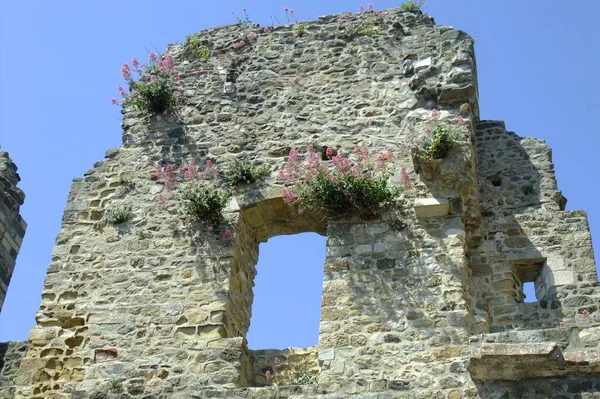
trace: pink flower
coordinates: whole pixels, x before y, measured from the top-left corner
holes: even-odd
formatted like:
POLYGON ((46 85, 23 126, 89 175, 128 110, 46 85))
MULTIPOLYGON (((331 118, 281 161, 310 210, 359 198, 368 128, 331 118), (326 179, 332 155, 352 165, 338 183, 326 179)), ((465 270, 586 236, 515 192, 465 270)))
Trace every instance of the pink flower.
POLYGON ((264 33, 268 33, 267 34, 272 32, 272 31, 269 27, 265 27, 264 29, 264 33))
POLYGON ((411 182, 410 176, 406 168, 404 167, 402 167, 400 171, 402 183, 403 183, 405 187, 406 187, 410 186, 411 182))
POLYGON ((154 52, 150 52, 149 55, 149 59, 151 63, 155 63, 157 61, 157 57, 155 53, 154 52))
POLYGON ((173 56, 171 54, 167 54, 163 62, 163 66, 164 66, 166 70, 173 70, 175 66, 175 64, 173 56))
POLYGON ((247 8, 243 8, 243 12, 246 12, 247 10, 247 8))
POLYGON ((560 327, 565 327, 566 325, 567 324, 563 321, 562 321, 559 323, 560 327))
POLYGON ((131 80, 131 76, 132 76, 129 66, 126 62, 122 66, 121 72, 124 79, 124 80, 129 81, 131 80))
POLYGON ((268 369, 265 374, 265 375, 268 381, 269 378, 270 380, 271 374, 271 373, 268 369))
POLYGON ((284 12, 287 12, 285 13, 289 12, 289 8, 287 7, 285 7, 284 10, 284 12))
POLYGON ((290 14, 294 14, 294 9, 291 9, 289 10, 290 14))
POLYGON ((329 159, 330 158, 333 156, 333 149, 329 147, 326 150, 326 155, 329 159))
POLYGON ((361 3, 359 6, 359 11, 361 12, 365 11, 365 9, 363 5, 361 3))
POLYGON ((372 3, 368 3, 367 7, 369 11, 370 10, 373 10, 374 7, 372 3))
POLYGON ((584 317, 588 317, 590 313, 588 309, 584 309, 582 312, 582 316, 584 317))
POLYGON ((118 91, 119 89, 120 94, 122 97, 126 97, 127 94, 125 90, 122 86, 118 86, 118 91))
POLYGON ((152 74, 150 77, 150 82, 156 82, 157 80, 157 79, 156 75, 152 74))
POLYGON ((298 209, 297 214, 301 216, 302 215, 304 214, 304 210, 302 209, 298 209))
POLYGON ((231 191, 232 196, 233 195, 237 195, 238 193, 235 189, 231 191))
POLYGON ((208 232, 213 232, 214 230, 215 229, 211 226, 208 227, 208 232))
POLYGON ((246 43, 242 40, 240 40, 240 41, 234 44, 234 48, 239 49, 245 46, 246 43))
POLYGON ((255 40, 257 36, 256 34, 257 33, 251 32, 247 34, 247 37, 249 41, 251 41, 255 40))
POLYGON ((339 19, 338 22, 340 25, 345 23, 345 20, 343 19, 339 19))
POLYGON ((135 57, 134 56, 131 62, 132 67, 133 66, 137 73, 141 75, 143 71, 142 70, 139 63, 138 59, 135 57))
POLYGON ((158 201, 159 206, 164 207, 166 206, 167 202, 164 195, 160 193, 157 199, 157 203, 158 201))
POLYGON ((232 230, 226 229, 224 231, 224 238, 226 238, 226 239, 231 237, 232 234, 231 231, 232 230))
POLYGON ((120 104, 118 100, 114 98, 111 99, 111 104, 114 105, 118 105, 120 104))
POLYGON ((460 115, 457 117, 457 121, 460 123, 463 123, 465 119, 464 118, 462 115, 460 115))

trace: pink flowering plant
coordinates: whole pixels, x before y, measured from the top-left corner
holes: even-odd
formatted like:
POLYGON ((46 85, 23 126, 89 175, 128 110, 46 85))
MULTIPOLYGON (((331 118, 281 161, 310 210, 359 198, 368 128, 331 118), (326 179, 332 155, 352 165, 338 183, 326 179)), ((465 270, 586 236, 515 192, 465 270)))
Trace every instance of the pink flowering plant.
POLYGON ((400 187, 389 182, 393 173, 388 166, 395 160, 390 148, 378 155, 372 154, 368 147, 356 145, 352 154, 347 154, 342 150, 327 148, 323 155, 328 160, 322 163, 320 154, 310 145, 303 158, 295 148, 290 151, 287 162, 278 175, 278 179, 286 185, 282 193, 285 202, 297 207, 300 214, 306 211, 322 211, 330 218, 340 218, 366 213, 375 214, 379 211, 395 204, 397 198, 401 193, 400 187))
POLYGON ((177 168, 171 163, 163 167, 158 163, 152 173, 152 178, 161 181, 164 185, 166 193, 161 193, 158 198, 159 205, 166 206, 169 199, 175 200, 178 204, 183 220, 189 223, 202 223, 208 231, 221 236, 224 240, 231 238, 231 230, 221 227, 223 220, 222 212, 226 205, 230 193, 218 185, 216 180, 219 172, 214 163, 208 159, 202 168, 194 158, 189 158, 186 165, 177 168))
POLYGON ((441 159, 446 157, 451 148, 455 146, 458 140, 465 136, 465 132, 468 130, 467 121, 460 115, 453 123, 443 122, 440 119, 440 111, 434 109, 431 112, 431 117, 427 122, 423 132, 416 134, 407 133, 406 135, 411 147, 412 154, 417 160, 426 162, 436 159, 441 159), (461 136, 461 129, 463 134, 461 136))
POLYGON ((372 3, 368 3, 366 7, 360 3, 358 13, 344 13, 338 21, 339 26, 343 31, 344 36, 351 38, 357 36, 379 36, 382 32, 382 27, 387 13, 379 10, 374 10, 374 7, 372 3))
MULTIPOLYGON (((175 87, 175 85, 179 78, 172 55, 168 54, 159 60, 156 54, 152 52, 149 55, 149 60, 148 64, 141 64, 136 57, 132 58, 131 65, 125 62, 122 66, 121 72, 124 79, 128 84, 130 91, 129 95, 123 86, 117 87, 123 99, 123 105, 131 104, 141 110, 152 113, 165 113, 171 110, 175 107, 177 101, 176 94, 181 90, 175 87), (138 80, 134 80, 134 75, 137 75, 138 80)), ((120 104, 116 99, 111 99, 112 104, 120 104)))

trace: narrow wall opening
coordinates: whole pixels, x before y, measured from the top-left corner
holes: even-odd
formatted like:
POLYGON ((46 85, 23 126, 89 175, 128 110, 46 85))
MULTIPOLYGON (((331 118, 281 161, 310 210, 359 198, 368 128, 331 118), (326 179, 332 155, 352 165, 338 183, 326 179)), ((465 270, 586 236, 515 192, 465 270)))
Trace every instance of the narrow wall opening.
POLYGON ((549 272, 545 259, 537 259, 515 264, 517 283, 517 302, 527 303, 536 302, 542 299, 546 294, 548 287, 547 283, 549 272))
POLYGON ((537 299, 535 293, 535 282, 531 281, 532 282, 524 282, 523 285, 523 291, 524 297, 523 302, 526 303, 537 302, 537 299))
POLYGON ((250 326, 247 336, 249 349, 281 349, 290 347, 305 348, 318 344, 320 312, 325 256, 326 238, 316 233, 302 233, 300 234, 276 236, 260 244, 256 275, 253 288, 254 296, 250 326))

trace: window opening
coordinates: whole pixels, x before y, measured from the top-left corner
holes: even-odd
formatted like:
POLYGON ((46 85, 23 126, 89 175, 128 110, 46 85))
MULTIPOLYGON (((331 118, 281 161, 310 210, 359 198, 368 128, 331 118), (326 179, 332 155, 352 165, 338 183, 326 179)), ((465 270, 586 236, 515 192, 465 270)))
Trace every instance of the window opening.
POLYGON ((550 271, 544 260, 536 259, 538 260, 532 260, 525 263, 520 263, 515 265, 517 277, 519 281, 519 289, 517 301, 527 303, 536 302, 544 298, 545 295, 548 288, 548 282, 550 271))
POLYGON ((303 233, 299 234, 274 237, 259 245, 259 255, 255 280, 254 296, 250 326, 247 336, 249 349, 281 349, 289 347, 306 348, 318 344, 319 323, 325 258, 326 238, 316 233, 303 233))
POLYGON ((535 283, 533 282, 524 282, 523 285, 523 290, 524 298, 523 302, 526 303, 537 302, 537 299, 535 293, 535 283))

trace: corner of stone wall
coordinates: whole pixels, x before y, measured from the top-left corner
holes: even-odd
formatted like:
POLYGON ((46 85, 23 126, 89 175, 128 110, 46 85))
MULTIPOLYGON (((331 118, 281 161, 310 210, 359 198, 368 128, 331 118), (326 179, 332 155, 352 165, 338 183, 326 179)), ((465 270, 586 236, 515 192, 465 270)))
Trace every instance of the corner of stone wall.
POLYGON ((20 180, 16 167, 7 152, 0 152, 0 311, 1 311, 4 300, 15 265, 17 256, 20 249, 27 225, 19 213, 20 207, 23 203, 25 198, 24 192, 16 186, 20 180))

